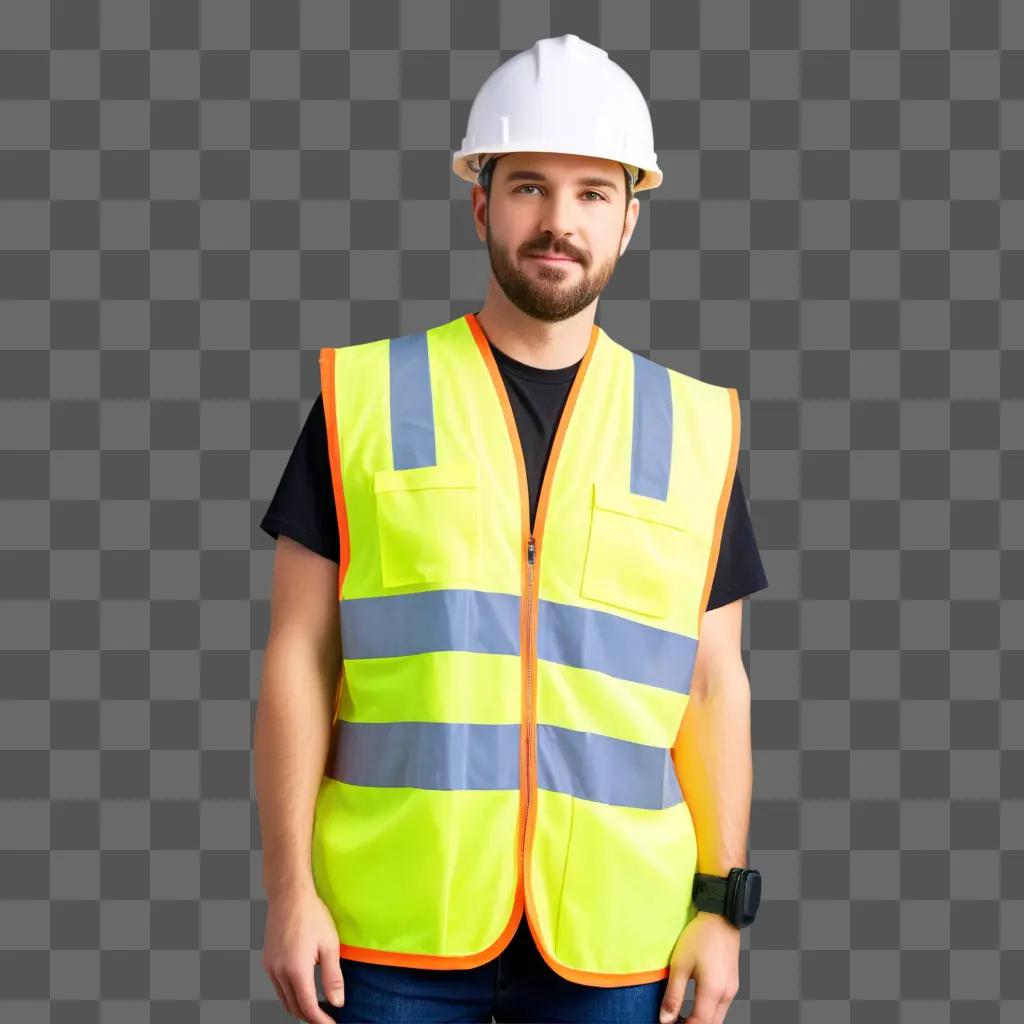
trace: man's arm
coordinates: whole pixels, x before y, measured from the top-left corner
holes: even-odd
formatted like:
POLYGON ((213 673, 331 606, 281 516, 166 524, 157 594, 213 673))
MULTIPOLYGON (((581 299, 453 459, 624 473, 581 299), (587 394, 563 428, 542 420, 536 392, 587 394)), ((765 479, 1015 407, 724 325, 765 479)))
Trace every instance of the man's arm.
POLYGON ((741 656, 742 598, 725 605, 705 612, 691 682, 690 694, 677 745, 677 758, 684 795, 693 819, 697 844, 697 872, 726 876, 732 866, 745 866, 752 793, 752 757, 749 682, 741 656))
POLYGON ((328 752, 341 656, 338 591, 338 565, 281 534, 276 549, 271 599, 271 623, 266 647, 254 733, 254 777, 263 841, 263 884, 269 900, 313 889, 310 852, 314 807, 328 752))
MULTIPOLYGON (((705 612, 692 676, 689 700, 673 751, 685 799, 693 820, 697 847, 697 872, 724 875, 734 866, 744 866, 752 789, 752 759, 750 725, 750 689, 741 655, 742 599, 705 612)), ((694 1002, 687 1020, 721 1022, 738 989, 740 930, 721 915, 699 911, 681 933, 671 957, 669 980, 662 998, 660 1022, 676 1021, 681 1012, 689 977, 695 978, 694 1002)))
POLYGON ((285 1009, 293 1016, 313 1024, 331 1024, 332 1017, 319 1008, 314 968, 319 962, 323 992, 336 1007, 344 1001, 344 985, 339 956, 339 937, 331 915, 316 893, 311 866, 311 838, 316 797, 324 772, 341 661, 337 564, 282 534, 277 541, 272 589, 270 631, 265 651, 254 738, 254 771, 263 845, 263 883, 269 905, 262 962, 285 1009))

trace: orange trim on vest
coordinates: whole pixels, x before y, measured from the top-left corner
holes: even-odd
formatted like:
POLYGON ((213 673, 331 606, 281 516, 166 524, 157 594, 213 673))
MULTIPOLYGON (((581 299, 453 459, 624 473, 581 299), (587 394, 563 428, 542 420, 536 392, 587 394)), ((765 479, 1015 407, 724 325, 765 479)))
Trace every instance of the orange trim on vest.
MULTIPOLYGON (((333 348, 322 348, 320 357, 321 385, 333 489, 339 527, 339 552, 338 597, 340 601, 342 587, 350 559, 350 544, 348 520, 342 479, 336 413, 335 382, 335 352, 333 348)), ((337 716, 342 694, 343 662, 342 670, 336 685, 334 707, 331 718, 332 728, 337 716)), ((333 763, 334 753, 333 748, 328 753, 328 763, 333 763)))
POLYGON ((498 956, 509 944, 518 926, 523 905, 522 873, 521 868, 511 918, 498 938, 488 947, 476 954, 461 956, 437 956, 421 954, 411 954, 340 944, 340 956, 360 962, 435 970, 466 969, 480 966, 498 956))
POLYGON ((350 560, 350 538, 341 469, 336 412, 335 379, 335 350, 331 348, 323 348, 320 356, 321 378, 321 387, 327 431, 328 450, 332 476, 333 489, 339 524, 339 574, 338 591, 340 600, 341 589, 350 560))

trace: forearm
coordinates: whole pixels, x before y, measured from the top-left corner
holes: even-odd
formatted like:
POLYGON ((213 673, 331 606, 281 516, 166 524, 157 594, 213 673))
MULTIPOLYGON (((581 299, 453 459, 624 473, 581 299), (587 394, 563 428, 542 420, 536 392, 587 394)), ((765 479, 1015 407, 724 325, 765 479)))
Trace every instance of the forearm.
POLYGON ((323 775, 330 738, 335 691, 335 670, 305 644, 290 642, 286 637, 270 640, 265 650, 261 688, 254 733, 254 778, 263 842, 263 883, 268 899, 312 884, 310 853, 314 806, 323 775))
POLYGON ((676 746, 676 762, 679 768, 683 790, 694 824, 697 846, 697 872, 724 875, 734 866, 745 866, 752 793, 752 758, 750 720, 750 687, 742 662, 726 677, 710 680, 692 691, 676 746))

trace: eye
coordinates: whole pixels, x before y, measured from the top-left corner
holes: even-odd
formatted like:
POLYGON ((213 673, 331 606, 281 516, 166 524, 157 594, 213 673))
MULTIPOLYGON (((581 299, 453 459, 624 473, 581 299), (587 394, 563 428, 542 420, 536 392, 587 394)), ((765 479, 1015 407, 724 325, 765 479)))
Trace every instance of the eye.
MULTIPOLYGON (((599 192, 592 190, 588 190, 581 194, 588 195, 597 196, 598 200, 607 201, 605 197, 599 192)), ((519 192, 525 188, 531 188, 535 189, 540 187, 534 184, 523 184, 514 189, 513 193, 519 192)))

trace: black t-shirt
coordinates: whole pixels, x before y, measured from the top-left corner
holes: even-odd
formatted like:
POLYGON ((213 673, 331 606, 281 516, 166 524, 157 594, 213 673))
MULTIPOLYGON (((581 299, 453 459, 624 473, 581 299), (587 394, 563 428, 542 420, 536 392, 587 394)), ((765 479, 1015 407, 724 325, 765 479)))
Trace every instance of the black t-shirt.
MULTIPOLYGON (((274 495, 259 526, 273 538, 283 534, 333 561, 340 561, 339 527, 331 475, 322 393, 313 404, 274 495)), ((535 517, 541 483, 556 429, 573 380, 583 359, 565 368, 547 369, 530 366, 514 359, 490 344, 510 399, 524 453, 529 489, 531 525, 535 517)), ((734 477, 715 574, 707 608, 711 610, 766 587, 768 583, 758 550, 738 471, 734 477)))

